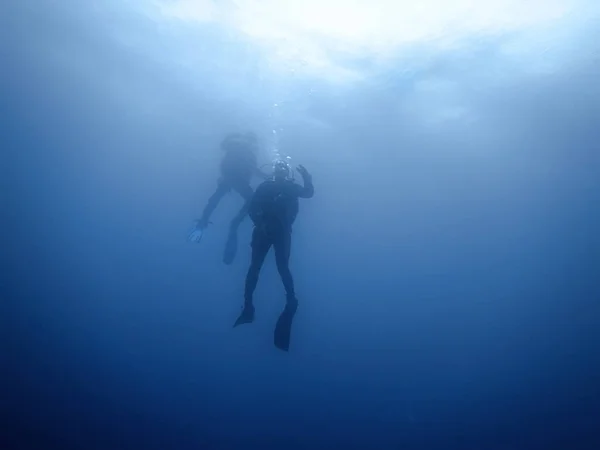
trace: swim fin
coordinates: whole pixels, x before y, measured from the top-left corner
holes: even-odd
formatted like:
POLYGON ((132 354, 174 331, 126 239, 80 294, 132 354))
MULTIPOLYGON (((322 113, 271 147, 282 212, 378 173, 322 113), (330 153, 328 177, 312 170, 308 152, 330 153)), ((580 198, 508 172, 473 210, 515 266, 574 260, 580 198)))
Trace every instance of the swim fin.
POLYGON ((253 305, 244 305, 242 312, 234 324, 233 327, 237 327, 239 325, 252 323, 254 320, 255 309, 253 305))
POLYGON ((229 265, 233 262, 237 253, 238 243, 238 238, 237 231, 230 231, 225 247, 223 256, 223 260, 224 264, 229 265))
POLYGON ((287 303, 277 322, 274 333, 274 345, 278 348, 284 351, 289 351, 292 323, 297 307, 297 300, 293 299, 287 303))

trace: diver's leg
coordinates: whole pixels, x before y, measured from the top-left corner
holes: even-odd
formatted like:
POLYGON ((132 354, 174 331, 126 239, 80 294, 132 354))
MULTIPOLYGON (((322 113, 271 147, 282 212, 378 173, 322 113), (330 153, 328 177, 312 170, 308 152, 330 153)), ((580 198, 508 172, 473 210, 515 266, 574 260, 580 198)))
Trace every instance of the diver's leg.
POLYGON ((253 195, 253 191, 249 184, 240 184, 235 187, 235 189, 245 200, 244 204, 236 215, 231 221, 228 236, 223 255, 223 262, 228 265, 233 262, 237 253, 238 244, 237 231, 248 212, 249 206, 253 195))
POLYGON ((264 231, 256 227, 253 232, 252 241, 251 245, 252 249, 251 263, 246 277, 245 286, 245 304, 252 304, 253 298, 253 294, 256 288, 258 281, 259 273, 264 262, 266 256, 271 246, 271 239, 264 231))
POLYGON ((250 204, 250 201, 246 201, 232 220, 230 224, 230 232, 236 232, 242 222, 248 213, 249 208, 250 204))
POLYGON ((298 302, 295 295, 293 279, 289 267, 289 262, 291 243, 291 232, 282 232, 277 238, 274 243, 277 267, 286 291, 286 305, 277 322, 274 333, 274 345, 281 350, 288 351, 289 349, 293 319, 297 309, 298 302))
POLYGON ((230 224, 230 234, 236 232, 239 226, 242 222, 246 216, 248 212, 249 205, 253 195, 253 191, 250 185, 242 183, 237 185, 233 188, 244 198, 245 202, 243 206, 242 206, 240 210, 232 220, 230 224))
POLYGON ((249 201, 244 204, 240 210, 232 220, 230 224, 228 235, 223 255, 223 262, 228 265, 233 262, 237 253, 238 245, 238 229, 241 223, 247 214, 250 202, 249 201))
POLYGON ((264 232, 260 231, 255 228, 252 240, 252 257, 250 267, 247 274, 245 286, 245 299, 242 312, 234 324, 234 328, 239 325, 253 322, 254 317, 253 294, 257 284, 259 273, 271 244, 270 240, 264 232))
POLYGON ((254 193, 249 181, 245 181, 236 185, 235 189, 242 197, 246 202, 250 201, 254 193))
POLYGON ((279 233, 274 241, 274 248, 277 268, 286 292, 287 298, 292 300, 295 296, 293 277, 289 268, 289 262, 291 247, 291 233, 287 231, 283 231, 279 233))
POLYGON ((213 194, 209 199, 203 211, 202 217, 199 221, 198 225, 200 228, 204 228, 208 225, 210 217, 216 208, 218 204, 225 194, 230 191, 229 184, 220 179, 216 190, 213 194))

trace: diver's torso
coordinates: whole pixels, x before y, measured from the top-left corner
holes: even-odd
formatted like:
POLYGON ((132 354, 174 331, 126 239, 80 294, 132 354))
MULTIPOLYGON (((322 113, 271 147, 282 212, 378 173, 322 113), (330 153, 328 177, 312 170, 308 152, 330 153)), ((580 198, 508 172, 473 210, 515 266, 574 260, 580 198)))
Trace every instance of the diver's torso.
POLYGON ((239 148, 241 149, 234 149, 227 151, 221 163, 221 172, 224 177, 232 179, 242 179, 250 181, 257 164, 256 157, 250 149, 239 148))
POLYGON ((278 223, 286 227, 291 227, 298 213, 299 207, 296 185, 291 181, 278 181, 270 180, 263 183, 261 187, 261 202, 263 215, 266 221, 278 223))

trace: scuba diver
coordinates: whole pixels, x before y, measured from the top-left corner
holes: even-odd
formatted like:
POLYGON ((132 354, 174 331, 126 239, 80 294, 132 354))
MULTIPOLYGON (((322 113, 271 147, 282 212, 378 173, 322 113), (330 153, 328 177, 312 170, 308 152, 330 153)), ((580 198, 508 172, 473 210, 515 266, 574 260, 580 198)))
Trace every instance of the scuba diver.
MULTIPOLYGON (((220 165, 221 176, 218 181, 217 188, 208 201, 203 211, 202 217, 196 222, 194 230, 190 234, 188 239, 192 242, 200 242, 204 231, 208 225, 210 217, 223 197, 233 189, 241 195, 247 203, 254 193, 250 183, 254 175, 258 176, 263 179, 268 179, 269 175, 263 173, 257 166, 258 141, 256 135, 250 131, 246 133, 233 133, 226 136, 221 143, 221 148, 225 153, 220 165)), ((236 231, 240 221, 230 230, 236 231)))
POLYGON ((265 181, 258 186, 250 202, 245 206, 244 210, 250 217, 254 224, 251 245, 252 253, 251 262, 245 282, 245 300, 242 313, 233 326, 254 322, 254 315, 253 294, 257 285, 259 273, 269 249, 274 246, 276 265, 286 292, 286 305, 277 322, 274 334, 274 345, 282 350, 288 351, 289 347, 292 322, 298 303, 295 295, 293 279, 289 267, 292 226, 298 213, 299 207, 298 198, 310 198, 315 194, 311 176, 304 166, 300 165, 297 169, 304 181, 304 187, 296 183, 291 179, 291 169, 287 162, 280 160, 274 163, 272 179, 265 181))

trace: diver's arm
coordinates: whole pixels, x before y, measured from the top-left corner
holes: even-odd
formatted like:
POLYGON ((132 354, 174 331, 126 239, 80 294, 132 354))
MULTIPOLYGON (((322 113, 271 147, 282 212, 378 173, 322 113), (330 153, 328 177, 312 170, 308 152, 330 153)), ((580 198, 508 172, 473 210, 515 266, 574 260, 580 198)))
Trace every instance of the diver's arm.
POLYGON ((304 182, 304 186, 297 185, 298 189, 297 196, 301 198, 312 198, 314 195, 314 186, 311 179, 305 179, 304 182))
POLYGON ((304 186, 298 186, 298 190, 297 195, 302 198, 309 198, 313 197, 314 193, 314 186, 312 180, 312 175, 310 175, 304 166, 300 165, 297 170, 303 178, 303 182, 304 186))

